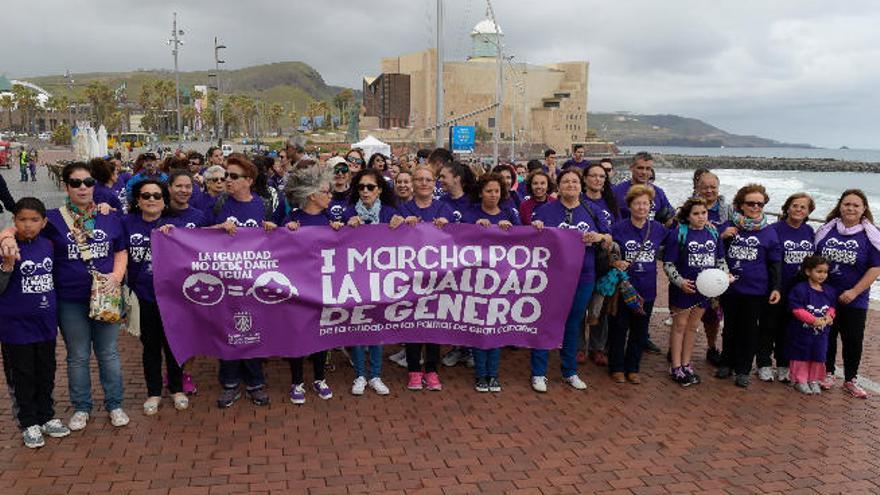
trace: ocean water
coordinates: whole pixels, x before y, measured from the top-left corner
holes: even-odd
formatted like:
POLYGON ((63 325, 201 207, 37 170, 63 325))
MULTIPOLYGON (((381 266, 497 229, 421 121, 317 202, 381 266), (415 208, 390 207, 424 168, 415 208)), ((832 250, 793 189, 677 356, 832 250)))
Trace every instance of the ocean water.
POLYGON ((712 148, 692 147, 646 146, 640 147, 626 146, 620 148, 623 153, 632 154, 641 151, 647 151, 653 154, 673 154, 699 156, 761 157, 776 158, 803 158, 834 159, 850 161, 873 162, 880 162, 880 150, 870 149, 836 149, 814 148, 790 148, 782 147, 760 148, 712 148))
MULTIPOLYGON (((866 193, 869 206, 875 216, 875 223, 880 220, 880 174, 866 173, 839 172, 766 171, 742 169, 713 169, 720 181, 720 192, 729 202, 740 187, 752 182, 764 185, 770 198, 766 211, 770 213, 780 213, 782 205, 787 197, 796 192, 808 192, 813 198, 816 204, 816 210, 811 214, 811 218, 822 221, 835 206, 842 192, 847 189, 856 188, 862 189, 866 193)), ((656 169, 656 184, 663 188, 672 204, 676 206, 680 205, 688 198, 692 191, 693 170, 667 169, 656 169)), ((880 301, 880 282, 876 282, 872 287, 871 298, 876 301, 880 301)), ((816 228, 820 223, 810 223, 816 228)))

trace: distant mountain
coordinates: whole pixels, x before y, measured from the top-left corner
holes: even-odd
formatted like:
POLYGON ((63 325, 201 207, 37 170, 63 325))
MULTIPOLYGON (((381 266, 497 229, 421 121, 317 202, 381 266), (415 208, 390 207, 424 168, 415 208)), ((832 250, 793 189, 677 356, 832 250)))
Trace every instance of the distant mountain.
POLYGON ((732 134, 697 119, 672 115, 643 115, 624 112, 617 113, 590 113, 588 121, 591 130, 595 132, 599 138, 608 140, 624 146, 653 146, 723 147, 795 147, 812 148, 809 144, 779 142, 775 140, 752 136, 732 134))
MULTIPOLYGON (((271 103, 295 104, 298 109, 304 109, 309 102, 316 100, 329 100, 344 88, 326 84, 320 73, 304 62, 281 62, 231 70, 221 70, 221 89, 226 94, 234 93, 243 94, 259 98, 271 103)), ((125 82, 127 87, 126 91, 129 101, 135 101, 145 81, 155 79, 174 80, 174 72, 167 70, 138 70, 129 72, 72 74, 75 84, 75 92, 81 93, 86 85, 93 81, 100 81, 115 89, 125 82)), ((61 75, 54 76, 32 77, 27 80, 43 87, 51 93, 69 94, 65 77, 61 75)), ((213 71, 180 72, 181 88, 190 88, 194 85, 209 85, 208 73, 213 71)), ((355 93, 358 98, 360 92, 356 90, 355 93)))

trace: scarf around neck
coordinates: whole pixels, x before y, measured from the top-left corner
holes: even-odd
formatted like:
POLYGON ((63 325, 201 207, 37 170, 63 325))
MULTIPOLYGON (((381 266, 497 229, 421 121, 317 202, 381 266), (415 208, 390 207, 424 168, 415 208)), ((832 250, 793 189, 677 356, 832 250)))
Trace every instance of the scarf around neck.
POLYGON ((832 229, 836 229, 839 234, 849 236, 864 231, 868 239, 875 248, 880 252, 880 230, 864 217, 861 222, 851 227, 846 227, 843 223, 840 218, 835 218, 818 229, 815 238, 816 245, 830 233, 832 229))
POLYGON ((355 208, 358 215, 365 224, 376 224, 380 223, 381 202, 377 200, 373 203, 372 207, 368 208, 366 206, 359 198, 355 206, 355 208))
POLYGON ((760 219, 757 220, 749 218, 738 212, 735 212, 732 220, 734 224, 738 229, 746 231, 760 231, 768 225, 767 215, 763 213, 760 219))
POLYGON ((67 198, 65 207, 69 210, 74 221, 74 227, 78 230, 90 236, 95 226, 95 221, 96 207, 93 201, 85 208, 80 208, 73 204, 69 197, 67 198))

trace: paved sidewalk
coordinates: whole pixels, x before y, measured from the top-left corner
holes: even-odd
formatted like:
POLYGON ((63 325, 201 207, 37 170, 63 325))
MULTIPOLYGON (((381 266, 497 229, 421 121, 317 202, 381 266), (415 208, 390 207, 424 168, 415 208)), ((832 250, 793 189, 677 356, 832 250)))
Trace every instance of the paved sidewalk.
MULTIPOLYGON (((256 408, 244 398, 226 411, 215 408, 217 362, 200 357, 188 366, 201 388, 189 411, 176 412, 166 397, 158 416, 146 417, 140 412, 145 393, 140 361, 140 342, 127 335, 119 337, 130 426, 113 429, 105 412, 97 407, 88 428, 63 439, 49 439, 41 450, 27 450, 13 421, 3 382, 0 391, 0 494, 104 493, 207 494, 244 493, 536 493, 680 494, 687 493, 751 494, 756 493, 880 493, 880 417, 877 396, 865 401, 850 399, 838 388, 816 397, 805 397, 778 383, 754 383, 747 391, 711 377, 711 368, 701 360, 695 363, 705 382, 684 390, 667 379, 664 356, 645 355, 641 386, 612 384, 603 369, 590 365, 584 370, 590 389, 579 393, 560 381, 558 353, 551 353, 549 393, 535 394, 529 386, 528 350, 502 351, 501 394, 478 394, 472 390, 472 371, 461 367, 441 369, 443 392, 408 392, 405 370, 385 360, 383 375, 393 394, 382 398, 369 391, 359 399, 348 394, 353 373, 340 353, 334 353, 337 370, 327 375, 335 397, 323 402, 310 392, 305 405, 295 406, 288 402, 289 369, 282 360, 270 360, 266 367, 272 404, 256 408)), ((59 337, 56 412, 66 420, 72 412, 68 398, 64 345, 59 337)), ((870 314, 863 374, 879 379, 876 311, 870 314)), ((652 335, 665 348, 667 330, 659 313, 653 318, 652 335)), ((96 405, 103 402, 94 361, 93 390, 96 405)), ((697 356, 704 356, 702 335, 697 356)))

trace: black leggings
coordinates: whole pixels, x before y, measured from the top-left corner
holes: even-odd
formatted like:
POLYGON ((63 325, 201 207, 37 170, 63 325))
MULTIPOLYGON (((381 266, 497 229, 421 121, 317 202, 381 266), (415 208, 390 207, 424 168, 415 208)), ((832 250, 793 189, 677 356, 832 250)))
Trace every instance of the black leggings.
POLYGON ((722 355, 722 366, 733 368, 736 375, 746 375, 750 373, 758 345, 759 337, 759 320, 768 296, 758 295, 760 296, 736 294, 729 292, 722 297, 722 305, 724 310, 725 322, 722 337, 723 346, 722 355))
POLYGON ((789 367, 786 345, 788 328, 792 316, 788 308, 788 302, 785 297, 776 304, 765 303, 760 319, 760 339, 755 363, 759 367, 769 367, 773 364, 771 356, 775 361, 777 367, 789 367))
POLYGON ((439 344, 434 344, 406 343, 405 348, 408 372, 422 372, 421 359, 422 349, 423 345, 425 349, 425 357, 424 370, 426 373, 437 372, 437 364, 439 360, 439 344))
POLYGON ((850 381, 857 376, 863 348, 863 342, 867 313, 866 309, 852 308, 848 306, 842 306, 837 309, 833 325, 829 332, 828 349, 826 359, 826 371, 834 374, 837 351, 837 338, 839 334, 842 342, 842 350, 844 365, 844 376, 846 381, 850 381))
POLYGON ((172 353, 166 337, 157 303, 138 298, 140 315, 140 339, 143 345, 142 361, 148 396, 162 396, 162 362, 164 357, 168 379, 168 389, 171 394, 182 392, 182 370, 172 353))
MULTIPOLYGON (((325 366, 327 351, 320 351, 310 355, 308 359, 312 362, 314 375, 314 381, 325 380, 325 366)), ((304 361, 304 357, 288 358, 291 374, 291 383, 296 385, 304 383, 304 374, 303 369, 304 361)))

